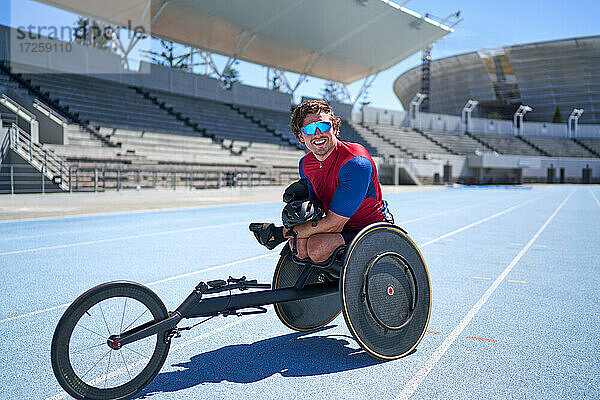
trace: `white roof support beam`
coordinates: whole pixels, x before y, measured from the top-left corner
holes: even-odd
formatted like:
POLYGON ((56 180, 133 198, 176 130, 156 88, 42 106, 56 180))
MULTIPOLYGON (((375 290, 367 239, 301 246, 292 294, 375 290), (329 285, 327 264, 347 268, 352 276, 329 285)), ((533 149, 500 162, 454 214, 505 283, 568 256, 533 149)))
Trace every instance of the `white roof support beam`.
POLYGON ((248 31, 245 30, 241 32, 233 52, 227 61, 225 66, 222 73, 224 73, 233 65, 244 52, 256 37, 255 33, 250 34, 248 31), (247 35, 250 37, 244 42, 247 35))
POLYGON ((157 11, 152 17, 151 22, 150 20, 150 25, 154 24, 154 23, 159 16, 160 16, 166 7, 170 2, 170 0, 165 0, 157 11))

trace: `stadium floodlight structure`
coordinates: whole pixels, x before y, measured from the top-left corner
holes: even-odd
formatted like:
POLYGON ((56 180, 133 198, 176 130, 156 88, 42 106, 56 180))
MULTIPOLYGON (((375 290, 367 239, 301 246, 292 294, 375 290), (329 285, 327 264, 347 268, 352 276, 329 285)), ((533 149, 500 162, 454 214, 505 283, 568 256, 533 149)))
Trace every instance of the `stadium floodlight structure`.
POLYGON ((567 122, 568 138, 577 137, 578 120, 581 115, 583 114, 584 110, 585 109, 579 109, 575 108, 570 115, 567 122))
POLYGON ((469 129, 471 125, 471 114, 472 112, 479 103, 479 102, 475 100, 469 99, 467 103, 465 105, 462 110, 461 117, 461 121, 463 125, 463 132, 469 132, 469 129))
POLYGON ((413 99, 410 103, 409 112, 410 125, 414 128, 418 126, 420 129, 420 106, 423 101, 427 98, 427 95, 419 92, 415 95, 413 99), (417 118, 419 123, 417 125, 417 118))
POLYGON ((526 113, 533 110, 533 108, 529 106, 524 105, 520 105, 518 109, 515 113, 513 117, 513 131, 515 136, 521 136, 523 131, 523 118, 526 113))

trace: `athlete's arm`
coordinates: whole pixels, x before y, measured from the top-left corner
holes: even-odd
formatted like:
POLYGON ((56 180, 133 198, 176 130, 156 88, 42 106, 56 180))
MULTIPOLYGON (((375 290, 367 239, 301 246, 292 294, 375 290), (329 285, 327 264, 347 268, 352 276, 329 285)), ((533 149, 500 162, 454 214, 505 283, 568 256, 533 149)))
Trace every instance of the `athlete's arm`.
POLYGON ((344 226, 349 219, 349 217, 341 216, 330 210, 324 218, 318 221, 317 227, 312 226, 311 222, 304 223, 294 227, 294 231, 297 231, 297 238, 307 238, 318 233, 334 233, 341 232, 344 226))
POLYGON ((295 228, 299 238, 306 238, 318 233, 330 233, 341 232, 345 224, 361 205, 365 198, 372 177, 373 169, 370 161, 363 157, 356 157, 346 162, 340 169, 338 175, 338 185, 335 192, 328 212, 326 217, 319 221, 317 226, 313 227, 311 223, 301 224, 295 228))

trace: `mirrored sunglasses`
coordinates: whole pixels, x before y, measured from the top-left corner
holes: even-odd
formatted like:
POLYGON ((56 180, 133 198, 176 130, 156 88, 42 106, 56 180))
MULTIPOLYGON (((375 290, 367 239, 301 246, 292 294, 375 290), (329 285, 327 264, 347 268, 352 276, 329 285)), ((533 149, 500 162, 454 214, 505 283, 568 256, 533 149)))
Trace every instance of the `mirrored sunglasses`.
POLYGON ((325 133, 331 129, 331 123, 327 122, 315 122, 304 126, 301 130, 301 132, 306 135, 314 135, 316 132, 317 127, 321 133, 325 133))

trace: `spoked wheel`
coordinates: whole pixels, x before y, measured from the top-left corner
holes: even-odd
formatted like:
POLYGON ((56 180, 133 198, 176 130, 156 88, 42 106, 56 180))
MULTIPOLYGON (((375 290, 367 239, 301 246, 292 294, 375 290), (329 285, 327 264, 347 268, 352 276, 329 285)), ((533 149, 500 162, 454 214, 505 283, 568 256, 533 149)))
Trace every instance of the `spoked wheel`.
POLYGON ((51 347, 51 360, 54 373, 58 381, 68 394, 78 399, 122 399, 129 398, 147 386, 160 370, 167 356, 170 344, 165 338, 166 331, 128 344, 117 350, 108 346, 109 337, 150 322, 166 319, 168 315, 166 308, 158 296, 148 288, 139 284, 128 282, 110 282, 94 287, 77 298, 65 312, 59 322, 54 334, 51 347))

